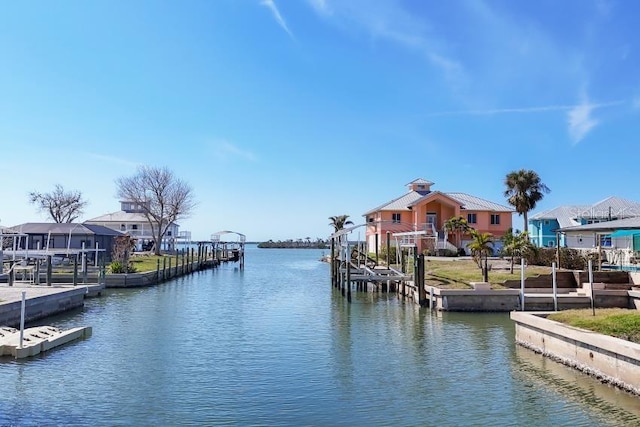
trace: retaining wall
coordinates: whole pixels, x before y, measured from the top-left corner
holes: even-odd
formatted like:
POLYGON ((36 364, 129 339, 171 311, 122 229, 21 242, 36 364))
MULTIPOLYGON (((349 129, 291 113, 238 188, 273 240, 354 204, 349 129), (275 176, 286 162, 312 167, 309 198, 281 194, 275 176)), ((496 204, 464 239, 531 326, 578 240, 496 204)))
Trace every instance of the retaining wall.
POLYGON ((535 314, 523 312, 511 312, 511 319, 515 321, 517 343, 533 350, 566 365, 576 368, 597 378, 604 382, 612 384, 631 392, 640 395, 640 345, 620 339, 572 327, 545 318, 546 314, 535 314))
MULTIPOLYGON (((56 290, 56 292, 45 295, 35 296, 29 296, 25 302, 25 322, 29 322, 37 320, 83 306, 85 295, 87 291, 87 287, 73 287, 63 291, 56 290)), ((0 325, 19 327, 20 322, 21 304, 21 299, 0 304, 0 325)))

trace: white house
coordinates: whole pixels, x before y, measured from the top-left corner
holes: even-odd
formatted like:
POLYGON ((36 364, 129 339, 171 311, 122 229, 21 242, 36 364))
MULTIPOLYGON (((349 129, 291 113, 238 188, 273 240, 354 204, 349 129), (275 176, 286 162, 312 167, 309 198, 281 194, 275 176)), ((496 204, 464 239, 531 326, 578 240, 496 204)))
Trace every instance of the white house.
MULTIPOLYGON (((116 212, 110 213, 87 220, 83 224, 89 224, 100 225, 129 235, 137 241, 137 250, 141 250, 150 249, 152 243, 154 239, 151 226, 141 206, 131 201, 120 201, 121 205, 121 210, 116 212)), ((161 249, 171 251, 175 249, 175 244, 179 231, 179 225, 175 223, 171 223, 161 243, 161 249)))
POLYGON ((622 219, 562 228, 559 231, 563 233, 567 247, 579 249, 584 249, 599 250, 604 253, 608 261, 613 264, 622 265, 634 264, 640 260, 640 216, 622 219))

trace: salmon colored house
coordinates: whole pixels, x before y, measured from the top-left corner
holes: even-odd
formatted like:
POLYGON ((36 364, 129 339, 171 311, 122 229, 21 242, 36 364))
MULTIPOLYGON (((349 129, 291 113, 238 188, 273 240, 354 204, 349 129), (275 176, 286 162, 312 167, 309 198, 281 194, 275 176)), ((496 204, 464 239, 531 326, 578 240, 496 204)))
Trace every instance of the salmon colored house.
POLYGON ((495 238, 494 249, 499 250, 502 244, 499 240, 512 225, 512 217, 513 209, 466 193, 434 191, 430 190, 434 183, 421 179, 417 179, 407 184, 409 191, 403 195, 365 213, 367 243, 369 248, 386 246, 387 231, 391 239, 391 245, 400 244, 416 244, 420 251, 439 249, 457 250, 459 248, 466 248, 466 244, 472 240, 468 233, 458 237, 452 232, 448 233, 443 224, 452 217, 462 216, 472 228, 483 233, 491 233, 495 238))

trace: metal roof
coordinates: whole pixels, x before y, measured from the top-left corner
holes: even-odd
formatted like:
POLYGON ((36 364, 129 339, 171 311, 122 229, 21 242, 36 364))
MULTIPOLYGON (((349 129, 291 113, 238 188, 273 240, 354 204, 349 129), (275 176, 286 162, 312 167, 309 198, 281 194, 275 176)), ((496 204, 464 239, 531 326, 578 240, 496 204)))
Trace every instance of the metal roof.
POLYGON ((608 218, 609 216, 621 218, 640 216, 640 203, 612 196, 594 204, 586 209, 581 213, 581 217, 600 218, 608 218))
POLYGON ((640 216, 640 203, 612 196, 605 199, 592 205, 567 205, 544 211, 531 216, 530 220, 554 219, 558 221, 560 229, 572 227, 580 226, 579 218, 600 219, 607 219, 610 217, 626 218, 640 216))
POLYGON ((462 205, 463 209, 468 210, 483 210, 505 212, 514 212, 513 208, 486 200, 481 198, 464 193, 452 192, 447 193, 443 193, 454 199, 459 201, 462 205))
POLYGON ((79 223, 24 223, 10 228, 17 232, 29 234, 50 234, 93 235, 123 235, 120 232, 103 227, 97 226, 87 225, 79 223))
POLYGON ((632 217, 623 219, 582 225, 562 228, 558 231, 566 232, 570 232, 585 231, 583 232, 614 231, 620 229, 640 229, 640 217, 632 217))
POLYGON ((469 210, 484 210, 502 212, 514 212, 513 208, 502 205, 474 196, 464 193, 455 192, 447 193, 438 191, 429 193, 414 191, 410 192, 366 212, 364 215, 368 215, 380 211, 409 211, 409 206, 413 205, 421 199, 426 199, 432 195, 441 194, 454 200, 461 204, 462 209, 469 210))
POLYGON ((556 208, 538 213, 530 217, 530 220, 557 220, 560 228, 576 226, 581 224, 575 218, 588 207, 584 206, 561 206, 556 208))
POLYGON ((118 211, 116 212, 110 213, 93 218, 86 221, 84 223, 99 222, 146 222, 148 221, 145 215, 138 212, 134 212, 118 211))
POLYGON ((368 215, 375 212, 388 210, 396 211, 409 210, 408 206, 417 200, 424 196, 422 194, 415 191, 411 191, 399 197, 368 211, 363 215, 368 215))
POLYGON ((423 185, 427 185, 429 186, 434 185, 434 183, 424 179, 420 178, 418 178, 407 184, 405 185, 407 186, 417 184, 423 185))

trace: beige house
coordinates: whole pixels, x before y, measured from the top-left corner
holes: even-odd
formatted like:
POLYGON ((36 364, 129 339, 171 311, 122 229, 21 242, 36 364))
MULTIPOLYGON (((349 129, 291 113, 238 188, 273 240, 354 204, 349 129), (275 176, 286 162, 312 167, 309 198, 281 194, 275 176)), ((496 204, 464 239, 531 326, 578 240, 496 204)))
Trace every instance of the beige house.
MULTIPOLYGON (((103 226, 129 235, 137 241, 137 250, 149 250, 154 239, 151 225, 145 215, 141 206, 131 201, 120 201, 121 205, 121 210, 116 212, 110 213, 87 220, 83 223, 103 226)), ((171 223, 161 243, 161 250, 171 251, 175 250, 175 245, 179 230, 179 225, 175 223, 171 223)))

